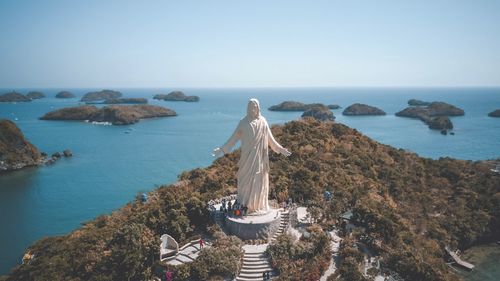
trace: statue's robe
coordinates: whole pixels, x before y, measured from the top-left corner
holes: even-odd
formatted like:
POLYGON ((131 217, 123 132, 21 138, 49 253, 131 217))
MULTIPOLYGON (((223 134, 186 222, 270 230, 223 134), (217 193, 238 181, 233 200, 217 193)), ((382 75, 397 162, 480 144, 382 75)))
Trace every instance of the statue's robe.
POLYGON ((275 140, 265 118, 260 115, 260 109, 257 118, 252 118, 250 114, 241 119, 236 129, 233 134, 222 148, 224 153, 228 153, 237 141, 241 141, 241 157, 238 163, 239 169, 237 175, 237 199, 240 204, 248 207, 248 214, 260 214, 267 213, 269 209, 268 199, 269 187, 269 168, 268 147, 278 153, 284 148, 275 140))

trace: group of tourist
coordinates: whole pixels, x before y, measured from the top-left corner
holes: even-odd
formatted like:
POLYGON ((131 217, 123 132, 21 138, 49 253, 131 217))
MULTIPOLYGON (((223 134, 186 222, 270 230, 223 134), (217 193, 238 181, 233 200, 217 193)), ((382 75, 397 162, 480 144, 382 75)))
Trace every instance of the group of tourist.
POLYGON ((238 217, 246 215, 248 211, 248 207, 239 203, 237 199, 236 199, 233 204, 231 200, 225 201, 227 200, 223 199, 220 208, 220 212, 225 214, 228 215, 233 215, 238 217))
POLYGON ((237 195, 235 194, 231 194, 233 195, 230 195, 220 198, 210 200, 208 203, 209 206, 213 207, 213 206, 223 202, 224 201, 231 201, 236 199, 237 197, 237 195))
POLYGON ((280 203, 282 208, 285 210, 286 210, 293 207, 294 206, 293 204, 293 200, 290 196, 288 199, 288 200, 283 201, 280 203))

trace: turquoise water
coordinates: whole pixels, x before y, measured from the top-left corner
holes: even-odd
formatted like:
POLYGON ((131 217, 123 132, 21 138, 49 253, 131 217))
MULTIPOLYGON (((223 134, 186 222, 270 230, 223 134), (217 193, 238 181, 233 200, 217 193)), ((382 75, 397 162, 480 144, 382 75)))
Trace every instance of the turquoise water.
POLYGON ((465 252, 462 256, 466 261, 470 262, 475 265, 474 271, 468 272, 460 269, 456 270, 468 281, 498 281, 500 278, 500 245, 496 244, 492 244, 488 245, 484 245, 473 247, 465 252))
MULTIPOLYGON (((72 89, 79 98, 66 100, 54 99, 55 94, 62 89, 45 89, 46 98, 28 103, 0 103, 0 118, 8 118, 15 121, 29 140, 41 150, 50 153, 68 148, 74 152, 73 158, 63 159, 54 165, 27 169, 0 176, 0 274, 7 273, 12 266, 19 262, 26 248, 35 241, 45 236, 60 235, 75 229, 83 222, 118 208, 135 197, 137 193, 150 190, 159 185, 174 182, 181 171, 209 165, 213 160, 211 153, 212 149, 224 143, 246 111, 246 101, 253 96, 259 99, 265 116, 271 124, 283 123, 300 117, 300 112, 267 112, 268 107, 286 100, 338 104, 345 107, 357 101, 379 107, 387 112, 387 116, 347 117, 341 115, 341 110, 333 110, 337 121, 355 128, 382 143, 414 151, 425 157, 437 158, 443 156, 475 160, 500 157, 500 119, 487 117, 487 113, 500 107, 500 89, 496 88, 403 89, 369 89, 285 88, 281 89, 183 89, 187 94, 200 96, 201 101, 197 103, 171 102, 150 100, 151 104, 162 105, 175 110, 179 115, 175 117, 146 120, 127 126, 104 126, 78 122, 37 120, 45 113, 58 108, 79 105, 78 99, 86 92, 95 89, 72 89), (453 118, 456 136, 443 136, 438 132, 429 130, 426 125, 417 120, 395 117, 394 113, 406 107, 406 101, 411 98, 445 101, 463 108, 467 115, 453 118)), ((118 89, 127 97, 151 97, 155 94, 168 92, 173 89, 118 89)), ((15 89, 24 93, 31 89, 15 89)), ((4 89, 0 93, 12 90, 4 89)))

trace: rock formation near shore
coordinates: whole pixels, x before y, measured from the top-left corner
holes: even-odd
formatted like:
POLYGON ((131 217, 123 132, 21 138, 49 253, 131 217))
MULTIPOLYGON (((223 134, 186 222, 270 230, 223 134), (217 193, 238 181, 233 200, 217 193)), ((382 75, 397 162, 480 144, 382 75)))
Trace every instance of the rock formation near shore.
POLYGON ((75 95, 72 93, 68 91, 62 91, 55 95, 57 96, 54 97, 63 99, 70 98, 75 98, 75 95))
POLYGON ((122 93, 117 91, 109 90, 105 90, 90 92, 86 93, 81 99, 82 102, 91 102, 95 101, 111 99, 116 98, 120 98, 122 95, 122 93))
POLYGON ((326 106, 322 105, 321 106, 317 105, 319 106, 314 106, 306 110, 302 115, 302 117, 312 117, 317 120, 322 121, 333 121, 335 118, 333 114, 330 109, 326 106))
POLYGON ((182 91, 174 91, 167 94, 158 94, 153 97, 153 99, 169 101, 178 101, 193 102, 197 102, 201 99, 197 96, 189 96, 185 95, 182 91))
POLYGON ((0 102, 29 102, 32 100, 26 96, 21 94, 14 91, 11 92, 9 92, 2 95, 0 95, 0 102))
POLYGON ((14 122, 4 119, 0 119, 0 172, 20 169, 29 166, 33 166, 41 164, 43 162, 43 158, 39 150, 26 139, 21 131, 14 122))
POLYGON ((495 110, 489 113, 488 116, 493 117, 500 117, 500 109, 496 109, 498 110, 495 110))
POLYGON ((374 115, 385 115, 386 113, 382 110, 376 107, 371 106, 364 104, 356 103, 351 105, 344 110, 342 114, 344 115, 351 116, 374 115))
POLYGON ((148 103, 148 100, 145 98, 114 98, 110 99, 106 99, 103 103, 106 104, 144 104, 148 103))
POLYGON ((427 106, 408 107, 403 110, 396 113, 395 115, 401 117, 416 118, 421 120, 428 125, 430 129, 445 130, 452 129, 453 125, 451 121, 447 116, 461 116, 465 114, 463 110, 450 104, 442 102, 432 102, 427 106), (445 118, 435 118, 437 117, 447 117, 445 118))
POLYGON ((38 91, 31 91, 25 96, 27 97, 31 99, 31 100, 44 98, 45 96, 42 92, 38 91))
POLYGON ((79 121, 87 120, 90 122, 108 122, 114 125, 123 125, 137 123, 140 119, 149 118, 160 117, 177 116, 176 112, 167 108, 151 105, 132 105, 128 106, 124 105, 116 105, 106 106, 102 108, 98 108, 94 106, 85 105, 76 107, 64 108, 50 112, 41 117, 42 120, 81 120, 79 121))

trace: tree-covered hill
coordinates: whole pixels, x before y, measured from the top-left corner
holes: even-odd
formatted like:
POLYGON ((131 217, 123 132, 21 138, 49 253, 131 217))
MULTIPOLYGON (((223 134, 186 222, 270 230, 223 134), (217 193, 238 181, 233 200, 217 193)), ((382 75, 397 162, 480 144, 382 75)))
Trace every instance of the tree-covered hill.
MULTIPOLYGON (((383 258, 383 266, 396 272, 407 280, 455 280, 459 278, 446 267, 444 246, 463 249, 477 243, 500 239, 500 177, 492 173, 487 164, 446 158, 435 160, 420 157, 413 153, 378 143, 344 125, 306 119, 272 127, 275 138, 293 153, 287 158, 275 154, 271 155, 270 197, 279 201, 291 198, 315 211, 319 226, 326 230, 338 223, 339 214, 351 209, 355 219, 365 226, 365 232, 355 234, 352 238, 376 249, 383 258), (332 201, 325 201, 322 194, 326 190, 333 192, 332 201)), ((236 151, 217 160, 209 167, 182 173, 178 184, 160 187, 151 192, 147 204, 136 200, 109 215, 100 216, 67 235, 42 239, 29 248, 36 256, 30 263, 16 267, 5 280, 147 280, 154 274, 159 250, 159 236, 167 232, 180 242, 188 240, 194 235, 210 230, 206 201, 236 192, 236 164, 240 153, 236 151)), ((195 264, 189 268, 184 268, 186 276, 216 275, 220 273, 216 263, 202 269, 195 264)), ((357 260, 356 249, 342 251, 342 259, 357 260)), ((343 280, 353 280, 346 274, 343 280)))

